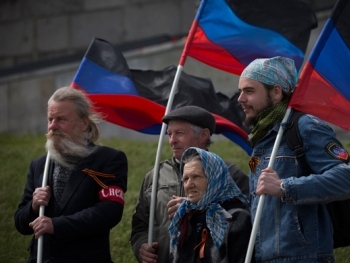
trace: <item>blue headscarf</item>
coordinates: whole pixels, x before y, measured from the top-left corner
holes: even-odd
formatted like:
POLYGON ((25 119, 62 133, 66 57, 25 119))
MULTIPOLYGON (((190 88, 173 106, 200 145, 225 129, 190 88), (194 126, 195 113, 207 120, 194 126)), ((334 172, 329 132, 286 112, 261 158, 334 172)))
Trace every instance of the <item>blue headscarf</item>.
POLYGON ((182 219, 190 210, 206 210, 206 223, 216 247, 220 247, 223 240, 227 225, 227 219, 231 219, 231 215, 226 210, 221 207, 220 203, 233 198, 237 198, 244 203, 248 205, 248 202, 246 198, 239 189, 233 180, 226 165, 222 159, 217 155, 199 148, 191 147, 184 152, 181 163, 181 174, 183 174, 183 161, 189 157, 198 153, 202 161, 203 166, 208 183, 206 191, 198 203, 192 203, 187 199, 181 204, 175 214, 169 227, 170 237, 170 249, 173 250, 177 243, 182 219))
POLYGON ((297 82, 298 74, 294 64, 294 60, 285 57, 277 56, 278 57, 256 59, 247 66, 242 73, 240 77, 243 78, 247 78, 261 82, 268 85, 274 85, 279 84, 286 93, 288 94, 292 93, 294 89, 297 82))

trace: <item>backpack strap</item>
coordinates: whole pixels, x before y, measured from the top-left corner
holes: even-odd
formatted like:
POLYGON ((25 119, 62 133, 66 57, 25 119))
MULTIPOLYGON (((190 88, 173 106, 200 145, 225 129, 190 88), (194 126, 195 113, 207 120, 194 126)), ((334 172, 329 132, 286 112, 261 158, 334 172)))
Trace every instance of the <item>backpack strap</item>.
POLYGON ((312 173, 312 170, 308 164, 304 153, 303 146, 302 138, 301 138, 298 126, 298 121, 300 117, 301 116, 305 114, 305 113, 295 110, 293 110, 292 115, 289 120, 287 124, 286 132, 285 132, 287 144, 289 148, 293 150, 296 157, 301 167, 302 171, 309 174, 312 173))
MULTIPOLYGON (((326 204, 327 209, 329 213, 332 222, 333 228, 333 248, 345 247, 350 245, 350 223, 349 225, 350 217, 350 199, 345 200, 335 201, 326 204)), ((298 120, 304 113, 294 110, 287 125, 285 133, 288 146, 294 151, 297 160, 300 165, 303 172, 305 172, 305 177, 312 173, 312 170, 308 164, 306 160, 305 155, 303 149, 303 143, 299 132, 298 125, 298 120)))

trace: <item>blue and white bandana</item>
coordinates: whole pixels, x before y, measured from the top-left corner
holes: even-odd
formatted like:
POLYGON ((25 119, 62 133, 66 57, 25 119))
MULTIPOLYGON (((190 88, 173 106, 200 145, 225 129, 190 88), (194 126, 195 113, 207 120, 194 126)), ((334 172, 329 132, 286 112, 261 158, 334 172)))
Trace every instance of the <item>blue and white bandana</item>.
POLYGON ((238 198, 243 203, 248 205, 248 201, 234 182, 224 161, 218 156, 219 155, 194 147, 190 147, 183 153, 181 164, 181 174, 183 174, 183 160, 197 153, 200 155, 208 184, 206 191, 198 203, 192 203, 188 200, 185 200, 180 206, 176 212, 169 227, 170 237, 170 249, 173 250, 177 244, 180 231, 181 222, 186 213, 192 210, 206 210, 206 223, 216 247, 220 247, 223 240, 227 225, 227 219, 231 219, 231 215, 226 210, 221 207, 220 203, 233 198, 238 198))
POLYGON ((274 85, 279 84, 286 93, 289 94, 293 92, 296 84, 297 83, 298 73, 295 67, 293 60, 288 58, 277 56, 278 57, 268 58, 256 59, 247 66, 242 73, 240 77, 243 78, 247 78, 261 82, 268 85, 274 85))

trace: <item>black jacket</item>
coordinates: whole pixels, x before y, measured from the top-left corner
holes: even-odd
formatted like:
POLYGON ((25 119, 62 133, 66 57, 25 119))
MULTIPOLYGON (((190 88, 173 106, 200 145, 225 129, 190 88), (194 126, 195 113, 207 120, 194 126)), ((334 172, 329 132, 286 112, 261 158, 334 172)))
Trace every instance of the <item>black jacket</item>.
MULTIPOLYGON (((125 192, 127 188, 127 159, 124 153, 108 147, 99 146, 97 150, 80 163, 70 176, 60 201, 60 209, 54 213, 53 204, 52 178, 53 166, 53 162, 51 162, 48 178, 48 184, 51 188, 51 196, 49 204, 45 209, 45 216, 52 218, 55 234, 51 235, 46 233, 43 237, 43 262, 83 262, 87 261, 94 262, 111 262, 109 238, 110 229, 117 225, 121 221, 123 210, 123 203, 106 200, 101 201, 99 195, 102 188, 92 177, 81 171, 86 168, 106 174, 115 174, 113 178, 98 177, 102 183, 108 186, 116 186, 120 188, 125 192)), ((27 181, 22 199, 15 214, 15 225, 18 231, 24 235, 28 235, 33 234, 33 230, 29 225, 37 216, 32 213, 31 209, 32 199, 32 195, 36 188, 42 186, 42 182, 46 156, 44 156, 31 163, 27 177, 27 181)), ((29 247, 30 255, 28 262, 37 262, 37 239, 33 238, 29 247)))

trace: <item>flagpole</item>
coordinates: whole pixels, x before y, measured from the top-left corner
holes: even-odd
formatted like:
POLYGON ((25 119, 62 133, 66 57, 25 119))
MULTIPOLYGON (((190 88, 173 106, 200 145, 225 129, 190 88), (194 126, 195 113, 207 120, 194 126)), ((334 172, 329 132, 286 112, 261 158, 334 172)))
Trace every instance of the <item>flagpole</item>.
MULTIPOLYGON (((164 116, 170 112, 173 102, 175 94, 182 71, 186 60, 188 51, 190 47, 198 25, 198 19, 201 15, 205 4, 208 0, 202 0, 197 12, 196 16, 191 26, 184 48, 180 58, 179 64, 177 70, 169 96, 165 113, 164 116)), ((159 166, 161 154, 163 143, 163 137, 165 134, 166 128, 166 124, 162 122, 162 126, 160 134, 159 139, 154 168, 153 178, 153 182, 151 195, 150 214, 149 220, 148 241, 148 245, 152 247, 153 237, 154 217, 156 197, 158 180, 159 172, 159 166)))
MULTIPOLYGON (((45 165, 43 179, 42 183, 42 187, 46 187, 47 183, 49 166, 50 160, 50 155, 48 151, 47 153, 45 165)), ((42 235, 38 238, 38 242, 37 259, 37 263, 41 263, 42 261, 43 240, 43 235, 42 235)), ((41 205, 39 209, 39 217, 44 215, 45 206, 41 205)))
MULTIPOLYGON (((163 137, 165 133, 167 124, 163 123, 162 122, 162 126, 159 139, 156 157, 154 169, 153 180, 152 190, 151 197, 150 213, 149 224, 148 243, 151 247, 152 246, 153 238, 153 233, 155 204, 156 199, 157 187, 159 171, 159 165, 161 156, 161 152, 163 144, 163 137)), ((170 111, 177 88, 178 82, 180 78, 183 66, 179 65, 177 69, 177 70, 171 90, 168 100, 165 115, 170 111)))
MULTIPOLYGON (((255 217, 253 225, 249 243, 246 256, 245 263, 250 263, 251 261, 252 256, 255 242, 258 229, 262 213, 262 209, 264 204, 265 198, 265 194, 262 194, 259 198, 259 200, 255 217)), ((291 107, 288 107, 284 117, 279 128, 275 142, 273 148, 268 166, 272 168, 273 167, 276 156, 280 143, 284 130, 284 128, 282 124, 286 123, 289 117, 291 111, 291 107)))

